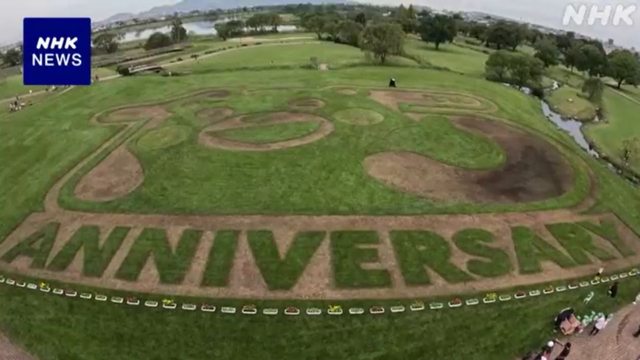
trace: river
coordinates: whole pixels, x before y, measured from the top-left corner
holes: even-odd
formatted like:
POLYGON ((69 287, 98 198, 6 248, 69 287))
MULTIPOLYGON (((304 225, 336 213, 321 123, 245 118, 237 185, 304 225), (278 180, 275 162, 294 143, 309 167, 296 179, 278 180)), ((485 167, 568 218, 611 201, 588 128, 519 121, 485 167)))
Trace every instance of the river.
MULTIPOLYGON (((183 23, 183 26, 188 33, 193 33, 197 35, 215 35, 216 31, 214 25, 218 23, 228 21, 227 19, 214 22, 203 21, 183 23)), ((169 33, 171 29, 170 25, 160 27, 127 32, 123 34, 123 42, 142 40, 147 39, 152 34, 156 32, 169 33)), ((289 32, 297 30, 297 27, 293 25, 282 25, 277 28, 281 32, 289 32)))

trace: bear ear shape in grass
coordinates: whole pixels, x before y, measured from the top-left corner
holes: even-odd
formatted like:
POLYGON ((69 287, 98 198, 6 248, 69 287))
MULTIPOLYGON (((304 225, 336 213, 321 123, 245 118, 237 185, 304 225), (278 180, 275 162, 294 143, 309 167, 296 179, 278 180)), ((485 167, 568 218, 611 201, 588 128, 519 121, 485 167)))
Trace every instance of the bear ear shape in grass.
POLYGON ((137 145, 140 149, 147 150, 155 150, 165 148, 179 144, 187 139, 190 131, 190 129, 185 126, 174 125, 170 126, 167 126, 148 132, 138 139, 137 145))
POLYGON ((365 126, 378 124, 384 120, 384 116, 372 110, 359 108, 352 108, 338 111, 333 115, 335 119, 341 122, 346 123, 352 125, 365 126))

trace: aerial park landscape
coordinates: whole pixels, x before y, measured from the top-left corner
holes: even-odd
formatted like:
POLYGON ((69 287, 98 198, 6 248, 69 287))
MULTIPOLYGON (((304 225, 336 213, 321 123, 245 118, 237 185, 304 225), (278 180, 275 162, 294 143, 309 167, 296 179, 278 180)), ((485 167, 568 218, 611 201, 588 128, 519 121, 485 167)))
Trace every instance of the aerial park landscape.
POLYGON ((187 35, 179 19, 172 20, 168 35, 157 32, 136 46, 118 40, 117 31, 96 33, 94 58, 107 65, 93 67, 95 82, 89 86, 45 91, 21 85, 13 73, 0 82, 0 98, 12 101, 15 95, 33 104, 0 113, 0 204, 0 332, 32 359, 203 359, 208 358, 515 359, 555 338, 576 343, 576 359, 584 333, 566 337, 554 331, 554 317, 569 307, 590 330, 591 313, 615 314, 617 328, 606 328, 619 343, 632 342, 637 325, 628 308, 640 291, 640 192, 635 182, 640 171, 640 128, 634 122, 640 108, 640 62, 629 50, 606 52, 593 41, 572 34, 550 35, 510 22, 478 23, 456 14, 419 13, 413 7, 381 8, 362 5, 290 6, 249 13, 215 25, 216 35, 187 35), (586 147, 551 121, 549 113, 580 124, 586 147), (619 294, 611 298, 606 289, 619 281, 619 294), (277 33, 284 19, 297 30, 277 33), (160 54, 157 49, 180 46, 179 50, 160 54))

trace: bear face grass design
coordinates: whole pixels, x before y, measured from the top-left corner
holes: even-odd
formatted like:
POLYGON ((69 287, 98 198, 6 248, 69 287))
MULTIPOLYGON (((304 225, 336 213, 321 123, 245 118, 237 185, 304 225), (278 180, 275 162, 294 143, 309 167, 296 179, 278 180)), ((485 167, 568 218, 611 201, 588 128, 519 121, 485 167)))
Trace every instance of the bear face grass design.
POLYGON ((473 282, 476 289, 488 289, 517 284, 532 284, 540 280, 526 275, 543 273, 543 264, 553 263, 560 269, 549 272, 561 278, 592 273, 587 265, 597 262, 608 262, 616 266, 617 260, 637 256, 638 247, 620 222, 611 218, 547 224, 551 238, 543 236, 528 226, 511 225, 511 239, 495 236, 504 233, 475 228, 459 228, 449 240, 432 230, 392 230, 388 232, 389 243, 382 241, 383 232, 364 230, 298 231, 290 241, 280 238, 271 230, 246 230, 246 241, 241 236, 242 230, 220 230, 206 238, 204 229, 186 228, 174 238, 163 228, 144 228, 135 239, 126 237, 132 228, 125 226, 117 226, 103 234, 96 225, 83 225, 66 240, 52 252, 61 225, 56 222, 45 224, 38 230, 22 238, 12 239, 0 248, 0 260, 10 265, 21 258, 19 270, 28 273, 32 269, 46 270, 49 274, 66 273, 79 253, 84 254, 78 281, 92 284, 93 278, 103 286, 110 286, 112 280, 123 280, 131 284, 131 289, 138 288, 158 292, 171 292, 171 286, 179 285, 197 293, 211 287, 226 289, 222 294, 229 297, 240 291, 259 297, 294 298, 301 288, 318 296, 325 293, 348 298, 365 294, 372 297, 412 297, 419 293, 440 294, 454 293, 464 284, 473 282), (203 241, 212 241, 205 263, 193 270, 191 263, 203 241), (261 280, 247 289, 233 269, 241 263, 245 264, 240 271, 244 275, 255 273, 261 280), (146 264, 157 273, 159 284, 144 280, 141 276, 146 264), (127 240, 131 242, 129 252, 116 261, 115 255, 127 240), (395 271, 407 288, 400 287, 391 280, 395 271), (106 268, 112 268, 113 278, 104 278, 106 268), (515 272, 523 275, 521 281, 511 275, 515 272), (282 241, 289 244, 283 252, 282 241), (246 263, 250 252, 253 261, 246 263))

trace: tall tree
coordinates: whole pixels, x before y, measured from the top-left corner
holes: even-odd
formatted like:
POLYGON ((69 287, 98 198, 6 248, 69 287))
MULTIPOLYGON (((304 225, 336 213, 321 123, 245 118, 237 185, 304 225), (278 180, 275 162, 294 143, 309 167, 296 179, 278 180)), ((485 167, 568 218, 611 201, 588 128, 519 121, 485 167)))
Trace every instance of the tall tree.
POLYGON ((487 34, 488 30, 488 26, 478 23, 473 23, 470 28, 469 33, 470 36, 484 42, 486 39, 487 34))
POLYGON ((10 66, 14 66, 18 65, 22 63, 22 57, 23 57, 22 53, 23 52, 18 49, 14 48, 8 50, 2 54, 2 60, 4 64, 10 66))
POLYGON ((168 46, 172 44, 172 38, 166 34, 159 32, 155 32, 149 37, 145 43, 144 48, 145 50, 149 50, 168 46))
POLYGON ((350 20, 346 20, 341 22, 338 26, 338 37, 342 43, 357 47, 359 43, 362 32, 364 28, 360 23, 350 20))
POLYGON ((580 47, 580 51, 582 56, 577 59, 576 68, 580 71, 587 72, 591 76, 599 76, 605 73, 607 60, 604 51, 599 49, 598 47, 592 44, 585 44, 580 47))
POLYGON ((539 40, 535 45, 535 57, 539 59, 544 63, 545 67, 556 65, 559 63, 560 52, 553 40, 549 39, 539 40))
POLYGON ((367 22, 367 18, 364 12, 360 12, 356 15, 355 20, 355 22, 361 24, 363 27, 366 26, 367 22))
POLYGON ((117 51, 118 47, 118 41, 119 36, 117 34, 109 33, 101 33, 92 40, 94 47, 101 49, 106 53, 113 53, 117 51))
POLYGON ((584 81, 581 91, 586 94, 589 100, 595 103, 600 103, 604 89, 604 84, 601 78, 597 77, 591 77, 584 81))
POLYGON ((272 27, 272 31, 274 32, 278 32, 278 27, 282 25, 283 24, 283 20, 281 16, 277 13, 271 13, 269 14, 268 15, 268 24, 272 27))
POLYGON ((580 48, 580 44, 574 42, 569 49, 565 50, 563 58, 563 64, 567 67, 573 72, 573 69, 580 63, 584 62, 584 56, 580 48))
POLYGON ((517 53, 512 55, 509 65, 509 70, 514 84, 520 87, 526 86, 532 84, 539 84, 544 72, 544 64, 539 60, 527 54, 521 54, 517 53))
POLYGON ((485 42, 487 46, 493 45, 499 50, 509 46, 512 44, 513 38, 512 33, 513 29, 507 22, 503 21, 499 21, 487 28, 485 42))
POLYGON ((421 19, 419 30, 422 41, 434 43, 437 51, 441 43, 452 42, 457 33, 457 28, 456 21, 451 17, 439 14, 434 16, 425 17, 421 19))
POLYGON ((607 75, 617 81, 617 88, 620 89, 622 84, 625 80, 632 79, 636 77, 640 68, 640 64, 632 52, 625 50, 615 50, 608 55, 608 62, 607 75))
POLYGON ((631 160, 637 160, 640 154, 640 138, 634 137, 635 138, 630 138, 623 140, 621 150, 621 159, 623 167, 627 168, 631 160))
POLYGON ((499 50, 491 54, 485 64, 486 79, 494 81, 504 82, 508 81, 510 63, 512 54, 505 50, 499 50))
POLYGON ((172 41, 175 43, 183 41, 187 39, 187 33, 186 29, 182 26, 182 22, 180 18, 179 17, 175 17, 172 21, 171 26, 171 30, 170 32, 172 41))
POLYGON ((401 55, 405 39, 405 34, 400 25, 388 22, 385 23, 371 24, 364 29, 360 43, 361 49, 371 54, 382 63, 384 63, 389 55, 401 55))

